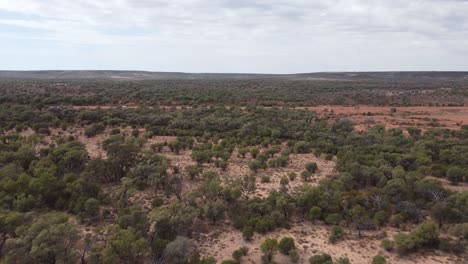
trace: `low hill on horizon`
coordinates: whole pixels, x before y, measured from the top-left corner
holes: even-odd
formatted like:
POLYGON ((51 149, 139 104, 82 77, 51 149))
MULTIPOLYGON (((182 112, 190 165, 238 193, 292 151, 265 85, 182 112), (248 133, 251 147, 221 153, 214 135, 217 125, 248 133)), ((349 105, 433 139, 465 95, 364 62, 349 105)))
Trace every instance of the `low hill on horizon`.
POLYGON ((309 73, 287 74, 266 74, 244 73, 195 73, 173 72, 128 71, 100 70, 45 70, 43 71, 0 71, 0 79, 39 79, 43 80, 64 79, 92 79, 115 80, 164 80, 177 79, 181 80, 222 79, 276 79, 299 80, 341 80, 345 81, 362 80, 419 79, 458 80, 468 80, 468 72, 445 71, 416 71, 400 72, 396 71, 388 72, 323 72, 309 73))

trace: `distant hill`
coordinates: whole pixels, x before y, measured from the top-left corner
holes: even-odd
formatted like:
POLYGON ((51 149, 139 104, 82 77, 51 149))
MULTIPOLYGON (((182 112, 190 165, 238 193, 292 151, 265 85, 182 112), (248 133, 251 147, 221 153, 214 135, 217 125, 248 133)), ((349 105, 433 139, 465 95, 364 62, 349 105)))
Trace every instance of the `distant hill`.
POLYGON ((394 79, 399 80, 422 79, 428 80, 432 79, 445 80, 468 80, 468 72, 325 72, 311 73, 289 74, 255 74, 233 73, 193 73, 171 72, 128 71, 110 71, 106 70, 100 71, 64 71, 55 70, 51 71, 0 71, 0 79, 40 79, 44 80, 63 79, 91 79, 114 80, 163 80, 178 79, 182 80, 219 79, 277 79, 300 80, 346 80, 350 81, 355 80, 389 80, 394 79))

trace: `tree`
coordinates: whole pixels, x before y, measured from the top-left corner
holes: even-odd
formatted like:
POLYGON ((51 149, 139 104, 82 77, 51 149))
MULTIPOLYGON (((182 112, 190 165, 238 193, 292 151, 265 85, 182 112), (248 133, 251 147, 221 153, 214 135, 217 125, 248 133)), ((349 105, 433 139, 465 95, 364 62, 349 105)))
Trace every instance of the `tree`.
POLYGON ((328 224, 338 225, 342 220, 342 216, 341 215, 337 213, 332 213, 334 214, 328 214, 325 218, 325 222, 328 224))
POLYGON ((211 220, 214 225, 217 221, 222 219, 224 217, 224 213, 226 209, 226 207, 223 201, 219 199, 216 200, 212 202, 208 202, 204 209, 206 217, 211 220))
POLYGON ((289 184, 289 180, 288 177, 284 176, 283 177, 282 176, 280 180, 281 190, 284 192, 288 191, 287 190, 287 185, 289 184))
POLYGON ((351 213, 353 227, 354 226, 358 231, 359 238, 361 236, 361 232, 362 230, 367 228, 371 223, 370 219, 366 213, 366 209, 359 205, 357 205, 352 208, 351 213))
POLYGON ((245 158, 246 154, 248 153, 248 149, 242 147, 238 149, 238 153, 240 157, 245 158))
POLYGON ((192 245, 189 239, 188 239, 184 237, 178 236, 175 240, 169 243, 166 247, 164 251, 164 258, 168 263, 181 264, 185 264, 190 258, 193 252, 192 251, 192 245))
POLYGON ((255 158, 253 159, 257 158, 258 154, 259 156, 260 150, 257 148, 254 148, 250 149, 250 152, 252 156, 252 158, 255 158))
POLYGON ((143 263, 143 258, 148 249, 148 244, 144 238, 136 234, 133 228, 126 229, 122 229, 118 227, 113 230, 111 237, 103 251, 103 262, 111 264, 112 263, 143 263))
POLYGON ((310 256, 309 263, 312 264, 333 264, 333 262, 332 257, 328 254, 317 254, 319 255, 315 255, 311 257, 310 256))
POLYGON ((468 223, 462 223, 460 224, 456 224, 451 227, 450 226, 449 233, 452 235, 456 237, 458 237, 462 239, 468 240, 468 223))
POLYGON ((430 247, 436 245, 439 240, 439 234, 438 230, 437 225, 431 222, 425 222, 408 234, 403 233, 399 233, 394 236, 395 246, 396 251, 401 254, 409 253, 418 249, 424 246, 430 247))
POLYGON ((262 165, 260 161, 256 160, 251 160, 253 161, 249 161, 248 166, 250 170, 254 173, 255 173, 260 169, 262 168, 262 165))
POLYGON ((312 174, 309 171, 305 170, 301 172, 301 178, 304 179, 302 180, 306 182, 310 180, 312 174))
POLYGON ((285 237, 281 239, 278 245, 279 250, 282 254, 287 255, 289 255, 289 252, 294 249, 295 249, 295 243, 293 238, 291 237, 285 237))
POLYGON ((185 171, 189 176, 192 181, 201 174, 202 171, 200 167, 191 165, 187 165, 184 169, 185 171))
POLYGON ((329 242, 331 243, 335 243, 339 240, 342 239, 343 235, 343 231, 341 227, 336 225, 335 225, 330 228, 329 242))
POLYGON ((337 133, 350 133, 353 131, 355 123, 352 121, 348 119, 341 119, 332 124, 331 129, 332 132, 337 133))
POLYGON ((252 226, 248 225, 246 225, 242 230, 242 234, 244 239, 248 241, 253 237, 254 233, 254 228, 252 226))
POLYGON ((438 222, 439 229, 440 228, 443 226, 444 222, 448 221, 451 215, 451 208, 448 207, 446 202, 438 202, 433 205, 431 209, 431 214, 434 220, 438 222))
POLYGON ((320 219, 321 215, 321 211, 322 211, 320 207, 316 206, 313 206, 309 211, 309 216, 313 223, 314 222, 316 222, 314 221, 320 219))
POLYGON ((23 214, 17 212, 11 211, 0 211, 0 260, 3 252, 3 248, 8 239, 16 236, 16 231, 15 233, 16 228, 17 228, 22 225, 26 218, 23 214))
POLYGON ((421 134, 421 129, 414 127, 408 127, 407 130, 410 136, 415 137, 419 137, 421 134))
POLYGON ((114 180, 119 180, 126 175, 135 164, 140 153, 140 148, 135 140, 130 140, 118 135, 115 135, 105 140, 102 144, 103 149, 107 151, 108 157, 109 166, 114 176, 114 180))
POLYGON ((77 255, 74 249, 74 245, 79 239, 77 230, 75 226, 68 222, 68 218, 65 214, 55 213, 50 213, 39 217, 30 225, 26 225, 22 227, 16 237, 8 240, 6 246, 6 254, 4 260, 8 263, 54 263, 58 262, 65 263, 73 263, 77 261, 77 255))
POLYGON ((297 153, 303 154, 304 153, 310 153, 311 149, 311 147, 309 143, 304 141, 299 141, 295 143, 294 148, 294 152, 297 153))
POLYGON ((247 255, 249 248, 245 247, 241 247, 233 252, 232 255, 233 259, 239 263, 241 262, 242 257, 247 255))
POLYGON ((372 264, 384 264, 386 263, 386 259, 385 257, 380 255, 375 255, 377 256, 374 256, 372 260, 372 264))
POLYGON ((242 195, 246 198, 244 199, 249 199, 249 196, 255 192, 256 188, 256 178, 254 174, 250 174, 242 177, 241 188, 242 195))
POLYGON ((310 163, 306 163, 305 166, 306 171, 308 171, 308 172, 313 174, 314 173, 317 171, 318 167, 316 162, 308 162, 310 163))
POLYGON ((462 169, 454 166, 455 167, 450 167, 447 171, 447 177, 453 184, 457 184, 462 181, 465 175, 465 170, 462 169))
POLYGON ((262 257, 262 262, 267 264, 272 262, 274 254, 275 254, 278 249, 278 243, 276 239, 273 239, 269 238, 265 240, 264 240, 260 246, 261 249, 264 254, 262 257))
POLYGON ((341 257, 337 259, 336 264, 351 264, 350 260, 346 257, 341 257))
POLYGON ((99 210, 100 204, 99 200, 98 200, 94 198, 89 198, 84 204, 84 213, 86 217, 94 217, 98 215, 99 214, 99 210))

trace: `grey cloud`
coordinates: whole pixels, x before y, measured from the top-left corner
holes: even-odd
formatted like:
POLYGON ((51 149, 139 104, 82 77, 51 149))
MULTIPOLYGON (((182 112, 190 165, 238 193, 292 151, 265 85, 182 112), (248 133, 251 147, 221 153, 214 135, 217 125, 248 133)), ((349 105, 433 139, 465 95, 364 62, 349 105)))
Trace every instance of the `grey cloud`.
MULTIPOLYGON (((272 70, 270 61, 280 61, 293 65, 283 71, 307 71, 307 66, 316 63, 323 65, 346 64, 343 69, 352 70, 359 62, 355 57, 362 57, 362 63, 375 68, 374 58, 380 56, 381 68, 394 66, 391 56, 379 52, 395 53, 395 57, 402 59, 408 54, 419 54, 424 60, 445 61, 446 65, 450 65, 450 60, 467 54, 468 28, 468 1, 444 0, 325 0, 321 1, 303 0, 221 0, 217 1, 201 0, 173 0, 169 1, 155 0, 110 0, 106 1, 84 0, 3 0, 0 4, 0 10, 41 16, 41 21, 20 19, 16 21, 0 19, 0 24, 20 25, 26 27, 46 29, 51 32, 46 38, 55 38, 57 43, 67 43, 106 46, 106 52, 132 52, 138 57, 144 56, 140 50, 155 47, 165 53, 163 57, 171 55, 178 60, 196 64, 197 58, 210 57, 209 61, 222 63, 227 58, 237 63, 234 67, 240 70, 244 64, 233 58, 241 54, 261 61, 255 62, 258 69, 281 71, 280 66, 272 70), (177 49, 190 49, 196 48, 198 54, 184 53, 184 58, 177 49), (140 30, 141 34, 128 34, 131 29, 140 30)), ((423 65, 416 63, 413 55, 406 62, 415 67, 423 65)), ((230 65, 224 65, 224 69, 232 69, 230 65)), ((453 65, 464 65, 458 62, 453 65)))

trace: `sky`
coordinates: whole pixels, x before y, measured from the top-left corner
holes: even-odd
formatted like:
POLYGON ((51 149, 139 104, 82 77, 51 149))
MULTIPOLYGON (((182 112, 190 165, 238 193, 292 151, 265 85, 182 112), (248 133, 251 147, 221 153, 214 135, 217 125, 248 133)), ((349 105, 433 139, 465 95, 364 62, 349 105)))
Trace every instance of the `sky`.
POLYGON ((287 73, 297 73, 327 71, 410 71, 414 70, 463 71, 468 70, 468 0, 220 0, 0 0, 0 70, 135 70, 189 72, 287 73))

